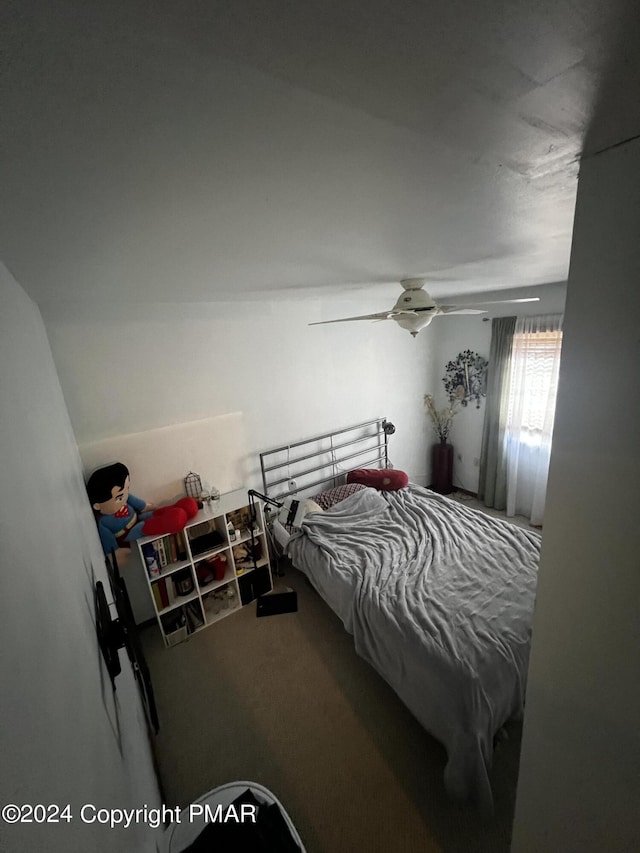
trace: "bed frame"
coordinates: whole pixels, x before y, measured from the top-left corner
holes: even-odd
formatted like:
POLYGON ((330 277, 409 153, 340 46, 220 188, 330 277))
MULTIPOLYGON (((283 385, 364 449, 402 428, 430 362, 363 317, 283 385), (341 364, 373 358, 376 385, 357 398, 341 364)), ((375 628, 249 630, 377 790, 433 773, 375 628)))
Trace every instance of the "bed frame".
POLYGON ((336 486, 342 483, 348 471, 366 466, 384 468, 390 467, 388 455, 388 437, 396 428, 385 418, 381 417, 268 450, 260 453, 263 493, 276 500, 292 493, 301 494, 321 485, 336 486))

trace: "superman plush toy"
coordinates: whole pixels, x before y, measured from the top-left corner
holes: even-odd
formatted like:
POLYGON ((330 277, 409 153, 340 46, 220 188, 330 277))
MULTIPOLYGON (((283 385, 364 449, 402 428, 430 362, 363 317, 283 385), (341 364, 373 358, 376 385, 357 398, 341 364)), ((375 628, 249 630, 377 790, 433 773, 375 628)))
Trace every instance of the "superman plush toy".
POLYGON ((198 503, 192 498, 186 497, 169 506, 159 508, 130 494, 129 489, 130 478, 128 468, 122 463, 115 463, 97 470, 91 475, 87 483, 87 491, 92 505, 98 516, 98 530, 105 555, 116 549, 130 546, 133 541, 147 535, 163 535, 179 532, 198 511, 198 503))

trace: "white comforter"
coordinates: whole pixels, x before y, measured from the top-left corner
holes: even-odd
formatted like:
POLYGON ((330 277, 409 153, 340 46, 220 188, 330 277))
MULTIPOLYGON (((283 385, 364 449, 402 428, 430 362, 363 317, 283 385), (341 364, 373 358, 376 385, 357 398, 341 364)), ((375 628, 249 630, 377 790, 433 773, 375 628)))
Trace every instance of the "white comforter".
POLYGON ((304 519, 301 532, 290 539, 287 551, 295 566, 304 572, 354 636, 356 649, 389 683, 424 727, 443 743, 449 755, 444 777, 447 789, 453 796, 475 798, 483 808, 491 809, 492 799, 488 776, 495 734, 509 718, 522 714, 540 545, 540 536, 473 510, 418 486, 411 486, 398 492, 379 493, 371 489, 362 490, 324 513, 313 513, 304 519))

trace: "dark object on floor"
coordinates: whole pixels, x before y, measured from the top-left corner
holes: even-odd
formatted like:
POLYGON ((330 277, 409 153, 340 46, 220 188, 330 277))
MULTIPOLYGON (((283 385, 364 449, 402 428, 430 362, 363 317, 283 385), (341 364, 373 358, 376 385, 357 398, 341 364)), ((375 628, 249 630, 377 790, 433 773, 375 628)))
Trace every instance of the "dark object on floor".
POLYGON ((266 595, 258 597, 257 601, 256 612, 257 617, 293 612, 297 612, 298 608, 296 591, 289 589, 287 591, 279 592, 272 592, 266 595))
POLYGON ((241 823, 233 821, 208 823, 196 840, 183 853, 237 853, 241 851, 245 853, 300 853, 300 848, 293 838, 278 806, 274 804, 260 803, 251 790, 247 789, 244 794, 234 800, 232 804, 239 815, 242 814, 242 805, 253 807, 254 811, 245 809, 244 814, 254 813, 256 817, 255 823, 251 820, 241 823))
POLYGON ((433 446, 432 453, 432 474, 433 482, 431 487, 433 491, 442 494, 447 495, 453 492, 452 478, 453 468, 453 447, 445 441, 433 446))

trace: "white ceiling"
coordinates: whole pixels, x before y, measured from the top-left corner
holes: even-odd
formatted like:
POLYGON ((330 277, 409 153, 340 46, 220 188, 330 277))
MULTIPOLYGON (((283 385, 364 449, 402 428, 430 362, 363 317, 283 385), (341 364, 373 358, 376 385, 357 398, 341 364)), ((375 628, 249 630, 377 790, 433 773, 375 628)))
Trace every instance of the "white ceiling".
POLYGON ((588 132, 591 150, 616 142, 626 129, 592 121, 601 101, 621 18, 608 0, 385 0, 246 0, 242 3, 42 0, 28 7, 18 1, 4 6, 5 68, 1 108, 5 154, 1 167, 0 254, 24 288, 40 303, 68 300, 193 301, 323 293, 364 289, 382 298, 386 284, 407 276, 428 275, 435 296, 527 287, 567 279, 579 157, 588 132))

